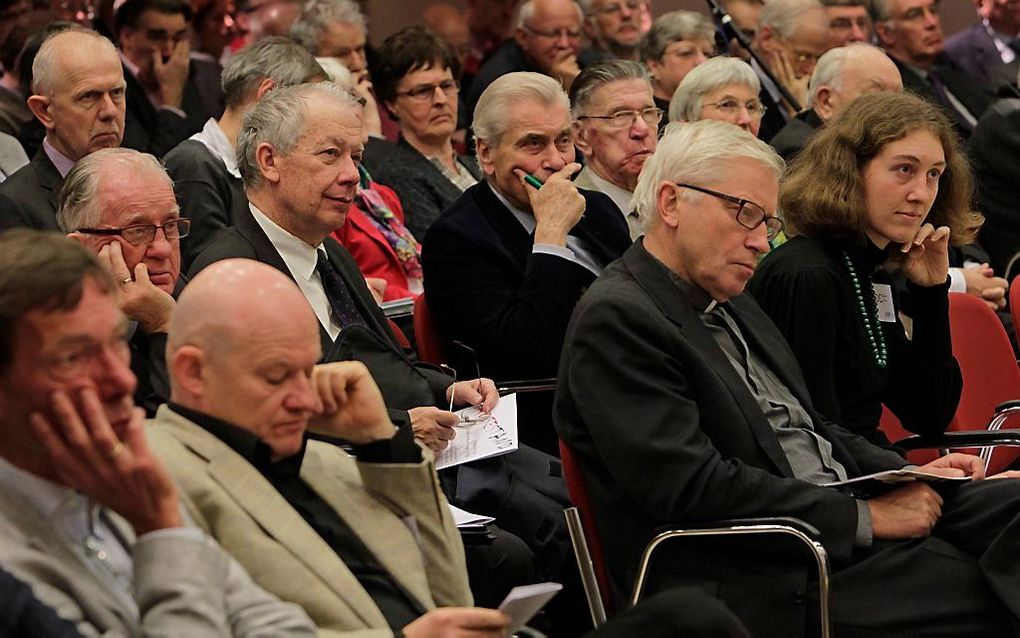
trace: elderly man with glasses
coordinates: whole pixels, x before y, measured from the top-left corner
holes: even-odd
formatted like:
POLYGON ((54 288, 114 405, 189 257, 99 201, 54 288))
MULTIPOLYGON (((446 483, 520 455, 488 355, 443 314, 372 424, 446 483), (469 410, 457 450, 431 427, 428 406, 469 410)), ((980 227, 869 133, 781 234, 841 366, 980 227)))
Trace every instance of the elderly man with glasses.
POLYGON ((130 340, 132 368, 138 378, 134 401, 150 415, 170 396, 164 357, 167 328, 174 309, 180 274, 180 239, 188 235, 190 220, 181 217, 170 178, 154 157, 129 149, 117 148, 97 151, 80 160, 68 175, 59 197, 57 219, 62 230, 97 254, 118 283, 120 308, 132 323, 130 340))
POLYGON ((648 32, 652 24, 650 0, 581 0, 580 4, 585 16, 584 31, 592 44, 581 53, 581 58, 587 60, 610 59, 620 59, 637 60, 642 37, 648 32))
POLYGON ((572 86, 570 95, 574 122, 575 145, 584 154, 587 164, 573 182, 580 188, 602 192, 611 198, 627 222, 631 239, 636 239, 641 231, 639 220, 630 203, 642 166, 655 150, 657 138, 657 127, 664 113, 655 104, 648 71, 638 62, 627 59, 596 63, 582 72, 572 86))

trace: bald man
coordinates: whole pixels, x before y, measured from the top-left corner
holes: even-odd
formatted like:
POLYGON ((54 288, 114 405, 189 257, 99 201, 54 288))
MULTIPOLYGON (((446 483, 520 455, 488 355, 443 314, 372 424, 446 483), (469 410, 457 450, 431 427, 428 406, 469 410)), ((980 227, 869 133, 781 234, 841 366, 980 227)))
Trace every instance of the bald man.
POLYGON ((339 633, 384 629, 409 638, 435 635, 441 625, 476 631, 478 636, 502 635, 508 619, 494 610, 456 608, 471 605, 462 546, 437 480, 431 452, 415 443, 410 428, 396 429, 389 418, 377 386, 361 362, 340 362, 315 366, 321 356, 318 321, 297 285, 277 269, 251 260, 227 259, 205 268, 182 293, 169 331, 167 356, 171 379, 171 403, 161 409, 149 431, 151 446, 173 472, 193 519, 248 569, 263 587, 303 607, 321 629, 339 633), (355 458, 332 445, 306 439, 307 428, 351 442, 355 458))

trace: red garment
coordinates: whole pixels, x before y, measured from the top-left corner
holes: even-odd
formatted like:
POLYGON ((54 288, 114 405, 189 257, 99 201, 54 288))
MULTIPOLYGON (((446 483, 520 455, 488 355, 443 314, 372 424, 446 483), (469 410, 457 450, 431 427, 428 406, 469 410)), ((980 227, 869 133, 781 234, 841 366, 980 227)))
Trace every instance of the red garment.
MULTIPOLYGON (((408 290, 408 280, 395 252, 366 213, 361 210, 356 203, 352 203, 348 211, 346 222, 342 227, 333 232, 332 236, 349 251, 365 276, 386 279, 387 285, 384 294, 384 301, 416 296, 408 290)), ((390 210, 403 222, 404 214, 399 198, 393 190, 380 184, 372 182, 370 187, 380 193, 390 210)))

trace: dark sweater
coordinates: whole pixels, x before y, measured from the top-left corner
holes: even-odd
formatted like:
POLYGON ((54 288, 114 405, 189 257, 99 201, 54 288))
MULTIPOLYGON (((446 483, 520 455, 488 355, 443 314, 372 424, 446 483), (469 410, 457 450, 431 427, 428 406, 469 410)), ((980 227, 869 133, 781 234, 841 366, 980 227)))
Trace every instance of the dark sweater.
MULTIPOLYGON (((900 321, 881 323, 888 354, 888 365, 883 369, 876 364, 843 255, 844 249, 851 257, 864 294, 871 295, 871 283, 890 283, 891 277, 880 268, 889 254, 868 242, 865 247, 848 241, 796 237, 766 256, 749 284, 749 291, 782 331, 796 355, 806 377, 814 405, 826 417, 880 445, 888 445, 888 440, 878 429, 883 402, 894 412, 907 430, 918 433, 937 433, 946 430, 956 409, 962 387, 962 377, 951 350, 948 313, 948 283, 928 288, 908 284, 914 308, 913 341, 908 341, 900 321)), ((872 312, 875 307, 871 298, 864 297, 872 312)))

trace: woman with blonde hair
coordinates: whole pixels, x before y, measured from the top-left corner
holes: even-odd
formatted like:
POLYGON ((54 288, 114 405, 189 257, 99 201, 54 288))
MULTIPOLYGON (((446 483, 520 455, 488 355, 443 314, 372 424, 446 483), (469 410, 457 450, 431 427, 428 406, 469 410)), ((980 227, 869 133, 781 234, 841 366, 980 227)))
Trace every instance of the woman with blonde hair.
POLYGON ((878 428, 883 402, 898 416, 906 429, 919 433, 944 432, 955 411, 962 385, 959 369, 952 355, 948 319, 948 245, 971 242, 983 218, 971 209, 972 174, 949 120, 940 110, 912 94, 876 93, 859 98, 818 132, 792 164, 780 192, 780 205, 790 240, 765 257, 750 284, 750 291, 786 336, 803 369, 815 408, 830 419, 878 444, 889 444, 878 428), (908 340, 899 318, 892 276, 904 276, 912 305, 913 339, 908 340))

